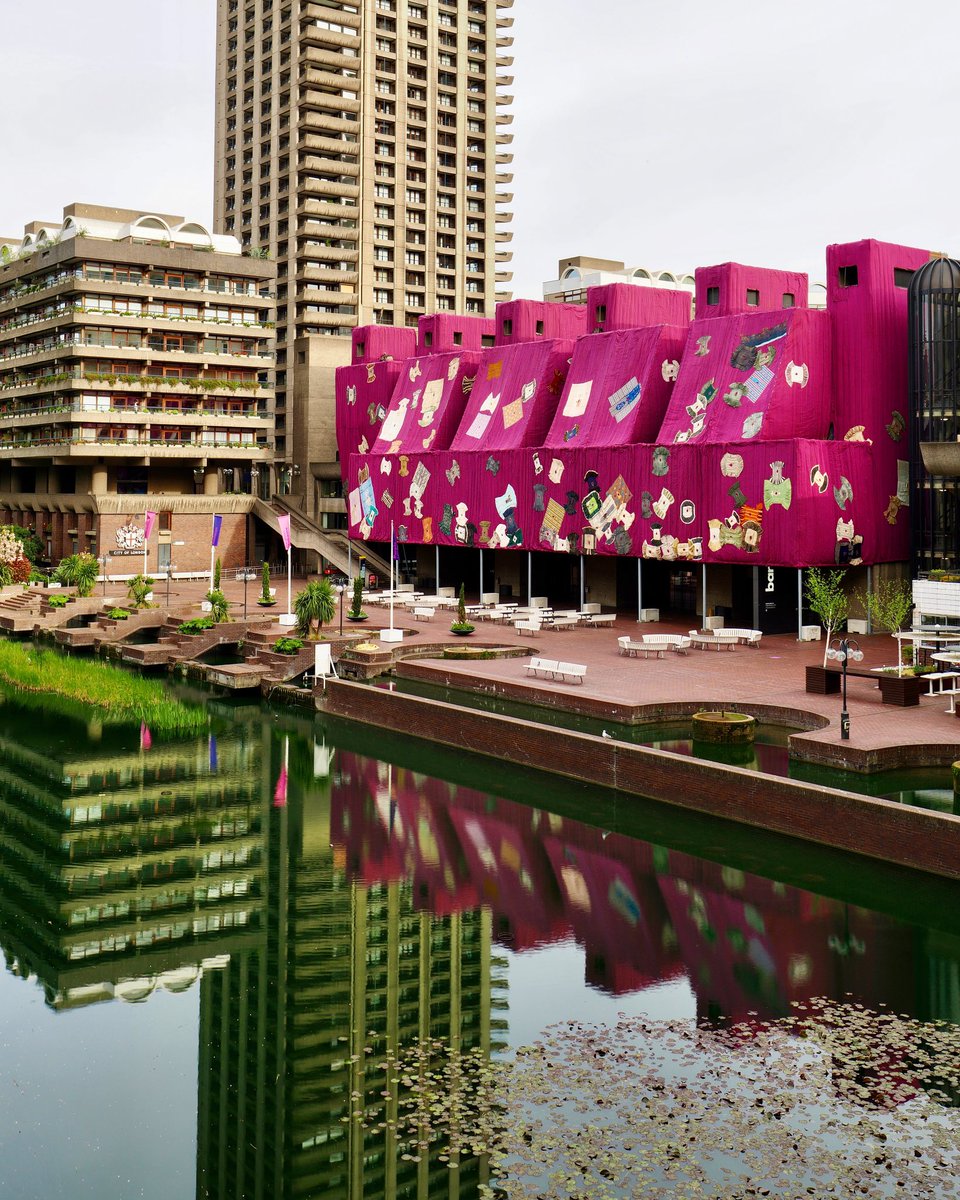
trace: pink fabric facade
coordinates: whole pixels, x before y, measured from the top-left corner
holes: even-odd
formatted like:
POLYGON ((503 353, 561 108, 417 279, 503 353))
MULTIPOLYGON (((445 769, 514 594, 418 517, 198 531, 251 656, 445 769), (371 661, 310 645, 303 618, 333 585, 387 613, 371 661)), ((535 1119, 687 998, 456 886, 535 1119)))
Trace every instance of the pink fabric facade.
POLYGON ((378 439, 373 448, 374 453, 416 453, 428 450, 435 445, 439 448, 447 447, 460 422, 469 392, 478 367, 479 357, 476 353, 467 352, 410 359, 404 363, 396 384, 390 406, 380 428, 378 439))
POLYGON ((390 360, 402 360, 414 356, 417 351, 417 336, 415 330, 403 327, 369 325, 357 327, 352 331, 352 360, 354 364, 390 360))
POLYGON ((781 312, 754 312, 694 321, 690 329, 680 372, 658 440, 670 443, 706 443, 826 437, 829 431, 831 390, 830 321, 827 313, 795 309, 781 312))
POLYGON ((392 519, 400 542, 618 555, 661 559, 790 566, 884 561, 890 526, 883 520, 873 446, 866 443, 791 440, 724 447, 645 445, 568 450, 521 449, 498 452, 452 451, 415 454, 351 456, 349 502, 351 532, 374 541, 389 541, 392 519))
MULTIPOLYGON (((564 352, 526 327, 544 310, 568 307, 516 301, 498 308, 524 342, 474 354, 433 355, 404 363, 378 441, 365 434, 370 402, 346 367, 338 375, 338 407, 348 403, 348 386, 358 389, 352 418, 339 413, 351 533, 371 541, 387 542, 393 520, 401 542, 563 552, 791 567, 899 561, 908 555, 907 503, 906 277, 928 253, 866 241, 829 249, 830 308, 826 313, 799 307, 699 319, 685 332, 675 327, 643 327, 578 338, 562 391, 549 387, 564 352), (497 412, 520 399, 521 420, 505 430, 495 416, 472 436, 467 433, 498 386, 497 412), (430 384, 429 423, 424 426, 424 390, 430 384), (522 398, 525 384, 535 385, 526 404, 522 398)), ((776 287, 801 286, 789 273, 771 272, 776 287)))
POLYGON ((491 349, 482 353, 473 386, 460 427, 451 444, 454 450, 499 450, 543 444, 565 382, 574 346, 572 341, 550 339, 491 349))
POLYGON ((498 347, 532 341, 538 338, 576 338, 587 332, 586 324, 587 312, 583 305, 571 305, 528 300, 514 300, 498 304, 496 311, 496 343, 498 347))
POLYGON ((577 341, 564 389, 544 443, 547 448, 620 446, 654 439, 659 431, 679 369, 686 339, 684 327, 657 326, 627 329, 584 337, 577 341))
POLYGON ((808 307, 808 276, 803 273, 745 266, 741 264, 729 262, 717 265, 699 268, 695 271, 696 289, 696 313, 701 318, 732 315, 753 310, 766 311, 808 307))
POLYGON ((691 319, 691 295, 685 291, 618 283, 587 288, 587 331, 596 333, 658 325, 687 326, 691 319))
POLYGON ((399 361, 386 361, 344 367, 337 370, 335 387, 336 403, 336 436, 341 458, 345 460, 352 453, 366 454, 376 442, 382 422, 390 405, 393 391, 404 365, 399 361))
POLYGON ((445 313, 438 313, 420 317, 418 323, 417 355, 425 355, 446 352, 455 352, 460 349, 478 351, 495 343, 496 319, 445 313))

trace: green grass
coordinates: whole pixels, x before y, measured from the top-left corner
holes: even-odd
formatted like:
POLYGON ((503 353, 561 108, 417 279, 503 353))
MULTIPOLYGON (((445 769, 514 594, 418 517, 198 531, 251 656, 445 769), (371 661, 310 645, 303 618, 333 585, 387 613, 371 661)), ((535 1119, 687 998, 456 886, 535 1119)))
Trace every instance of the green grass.
POLYGON ((53 651, 36 649, 16 642, 0 641, 0 682, 14 691, 19 698, 44 697, 43 708, 48 711, 59 710, 70 715, 79 715, 78 710, 95 710, 104 721, 115 724, 146 724, 154 734, 176 735, 194 733, 206 728, 207 719, 203 710, 169 698, 162 682, 143 678, 113 666, 68 658, 53 651))

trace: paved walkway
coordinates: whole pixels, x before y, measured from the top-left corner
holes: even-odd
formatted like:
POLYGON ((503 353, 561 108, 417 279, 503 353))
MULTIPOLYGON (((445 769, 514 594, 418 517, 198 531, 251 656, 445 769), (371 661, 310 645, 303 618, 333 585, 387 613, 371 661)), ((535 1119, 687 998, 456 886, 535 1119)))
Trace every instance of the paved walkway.
MULTIPOLYGON (((807 694, 804 667, 823 663, 824 642, 800 643, 791 635, 764 636, 759 649, 739 645, 735 651, 690 650, 686 656, 667 652, 662 659, 624 657, 618 652, 617 637, 640 632, 688 632, 691 622, 664 621, 654 625, 639 625, 634 617, 620 616, 612 629, 576 628, 562 632, 545 629, 535 638, 524 637, 511 628, 480 622, 467 644, 478 649, 483 645, 522 645, 540 657, 585 664, 588 668, 583 685, 529 678, 522 658, 471 661, 418 660, 426 666, 434 664, 438 673, 468 681, 501 681, 539 701, 553 694, 561 707, 569 698, 588 697, 596 701, 637 706, 689 704, 773 707, 800 714, 813 714, 830 722, 824 729, 798 735, 801 741, 810 743, 809 757, 839 766, 841 750, 857 753, 861 768, 872 758, 874 769, 886 751, 887 766, 901 765, 889 750, 899 746, 912 748, 901 759, 902 765, 927 765, 960 759, 960 719, 946 712, 950 697, 924 696, 917 707, 903 708, 882 704, 879 689, 870 679, 849 678, 850 741, 841 743, 839 722, 842 697, 807 694)), ((891 665, 897 660, 897 645, 888 634, 857 637, 865 657, 860 667, 891 665)), ((452 616, 438 611, 433 619, 419 624, 396 608, 395 625, 410 630, 410 636, 436 642, 447 630, 452 616)), ((389 624, 388 610, 370 609, 370 627, 389 624)))

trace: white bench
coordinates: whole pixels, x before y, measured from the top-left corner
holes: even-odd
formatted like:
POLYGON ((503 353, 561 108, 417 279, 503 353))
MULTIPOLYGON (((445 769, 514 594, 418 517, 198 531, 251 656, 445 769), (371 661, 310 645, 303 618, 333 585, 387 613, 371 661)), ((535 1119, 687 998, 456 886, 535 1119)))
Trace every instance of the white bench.
POLYGON ((416 620, 428 620, 433 618, 436 610, 432 607, 422 606, 414 606, 411 611, 416 620))
POLYGON ((579 617, 575 614, 563 614, 559 615, 555 615, 551 618, 550 625, 556 631, 568 630, 576 627, 579 623, 579 617))
POLYGON ((559 664, 557 660, 551 660, 533 657, 527 665, 527 675, 555 677, 559 664))
POLYGON ((743 628, 723 628, 710 631, 713 635, 728 638, 733 638, 740 643, 748 646, 759 647, 761 642, 762 632, 763 631, 743 628))
POLYGON ((703 633, 692 630, 689 633, 690 644, 699 649, 714 649, 718 651, 722 649, 734 650, 737 645, 737 638, 730 636, 730 632, 721 630, 703 633))
POLYGON ((519 632, 525 632, 532 636, 538 635, 541 629, 541 621, 531 618, 516 620, 514 624, 515 629, 519 632))
POLYGON ((641 653, 646 657, 651 653, 661 658, 666 648, 666 644, 652 644, 641 641, 636 641, 628 636, 617 638, 621 654, 634 657, 641 653))
POLYGON ((616 613, 607 614, 595 613, 590 613, 583 616, 582 620, 587 624, 597 627, 612 627, 616 620, 616 613))
POLYGON ((582 683, 586 673, 587 666, 582 664, 569 663, 565 662, 558 662, 557 667, 557 673, 562 679, 574 682, 582 683))

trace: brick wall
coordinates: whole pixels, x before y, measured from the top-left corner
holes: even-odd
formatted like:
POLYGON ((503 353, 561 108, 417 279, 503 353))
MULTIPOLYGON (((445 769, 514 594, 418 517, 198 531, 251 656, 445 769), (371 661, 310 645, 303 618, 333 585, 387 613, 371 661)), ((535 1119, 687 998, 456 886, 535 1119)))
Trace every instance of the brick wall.
MULTIPOLYGON (((960 878, 960 818, 779 778, 622 743, 332 679, 316 700, 320 711, 366 724, 595 784, 895 864, 952 878, 960 878)), ((482 786, 482 768, 478 767, 478 786, 482 786)))

